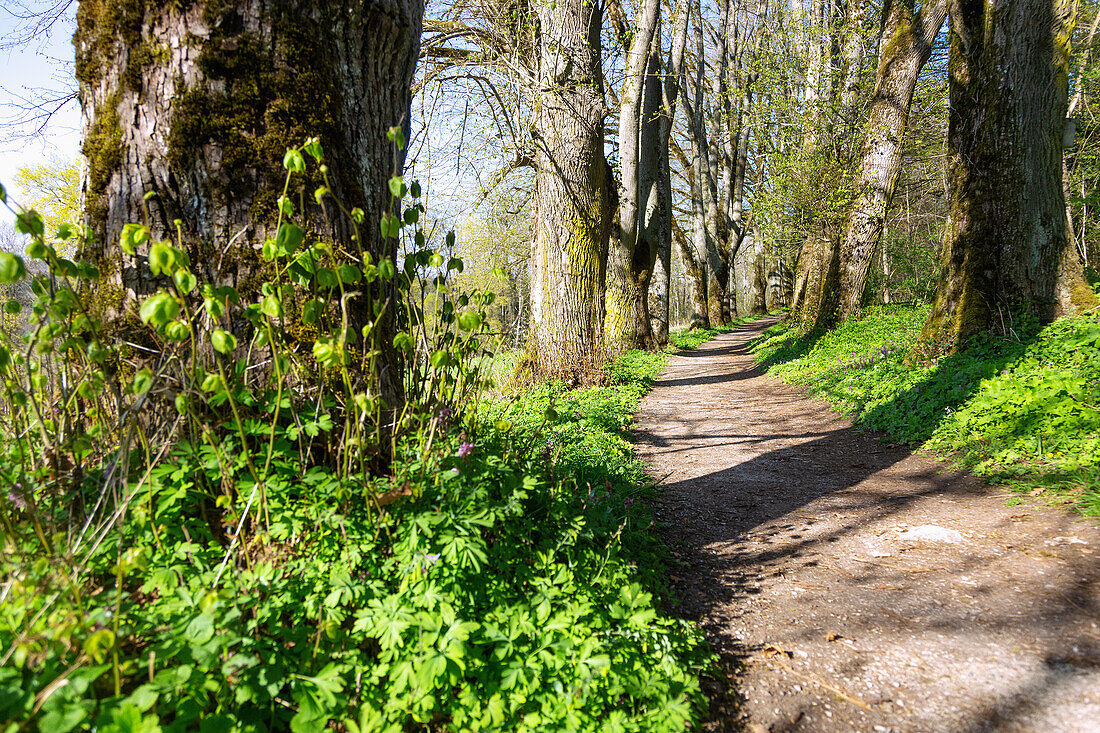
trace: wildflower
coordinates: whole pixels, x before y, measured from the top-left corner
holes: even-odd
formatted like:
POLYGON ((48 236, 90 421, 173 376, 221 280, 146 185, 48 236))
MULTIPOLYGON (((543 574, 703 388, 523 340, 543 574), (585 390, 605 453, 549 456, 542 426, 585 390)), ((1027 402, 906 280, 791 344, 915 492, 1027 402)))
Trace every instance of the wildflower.
POLYGON ((474 445, 468 442, 464 442, 460 444, 457 453, 458 457, 463 458, 469 456, 472 452, 474 445))
POLYGON ((7 496, 8 500, 16 509, 21 510, 25 509, 27 505, 25 497, 22 492, 22 483, 16 483, 12 489, 8 492, 7 496))
POLYGON ((442 430, 448 430, 455 412, 450 408, 445 406, 440 408, 439 408, 436 414, 436 419, 439 425, 442 430))

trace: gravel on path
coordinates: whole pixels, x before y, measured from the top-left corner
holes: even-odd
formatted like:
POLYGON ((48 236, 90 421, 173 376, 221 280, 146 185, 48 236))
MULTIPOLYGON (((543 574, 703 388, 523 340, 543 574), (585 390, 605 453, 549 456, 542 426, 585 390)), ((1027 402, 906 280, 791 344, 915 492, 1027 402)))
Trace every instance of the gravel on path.
POLYGON ((859 429, 801 390, 770 378, 757 369, 747 343, 776 320, 769 317, 675 356, 636 414, 637 450, 663 487, 657 514, 677 561, 670 577, 683 616, 698 620, 731 670, 730 693, 716 697, 707 731, 1100 731, 1100 528, 1061 508, 1034 501, 1007 507, 1005 491, 859 429))

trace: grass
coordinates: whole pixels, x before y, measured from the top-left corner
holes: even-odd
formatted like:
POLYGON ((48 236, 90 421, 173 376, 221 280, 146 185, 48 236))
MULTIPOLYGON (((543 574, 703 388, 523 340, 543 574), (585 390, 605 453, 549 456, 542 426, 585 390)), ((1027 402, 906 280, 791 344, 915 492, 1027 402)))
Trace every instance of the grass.
POLYGON ((847 323, 828 333, 803 334, 782 323, 768 329, 753 347, 763 365, 781 380, 805 386, 862 426, 884 431, 893 439, 948 457, 992 482, 1005 484, 1022 492, 1044 493, 1058 501, 1074 501, 1082 513, 1100 518, 1100 318, 1095 315, 1063 319, 1041 329, 1022 322, 1015 338, 982 337, 954 354, 920 364, 908 357, 927 315, 927 308, 903 306, 876 310, 860 320, 847 323))

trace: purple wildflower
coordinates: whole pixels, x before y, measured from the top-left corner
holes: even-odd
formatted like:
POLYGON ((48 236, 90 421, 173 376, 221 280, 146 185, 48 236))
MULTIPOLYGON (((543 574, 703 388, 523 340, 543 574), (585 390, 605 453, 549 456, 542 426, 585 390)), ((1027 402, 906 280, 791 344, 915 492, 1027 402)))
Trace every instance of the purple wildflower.
POLYGON ((474 445, 468 442, 464 442, 460 444, 457 453, 458 457, 463 458, 467 457, 472 453, 474 445))
POLYGON ((7 496, 8 500, 16 509, 21 510, 25 509, 27 505, 25 496, 22 491, 22 483, 16 483, 12 489, 8 492, 7 496))

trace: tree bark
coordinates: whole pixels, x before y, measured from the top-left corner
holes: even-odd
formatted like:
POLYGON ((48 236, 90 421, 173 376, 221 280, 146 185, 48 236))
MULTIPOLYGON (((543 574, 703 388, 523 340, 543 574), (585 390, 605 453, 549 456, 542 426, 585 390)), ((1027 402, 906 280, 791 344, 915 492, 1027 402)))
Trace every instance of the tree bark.
POLYGON ((671 180, 671 137, 675 112, 683 75, 683 65, 689 16, 689 0, 680 0, 676 6, 673 25, 671 51, 661 86, 660 111, 658 115, 658 153, 660 157, 657 185, 659 221, 655 225, 658 236, 658 253, 653 272, 656 283, 657 314, 653 321, 657 327, 653 331, 654 347, 663 348, 667 343, 669 328, 669 298, 671 271, 671 259, 674 216, 671 180))
POLYGON ((933 348, 950 350, 977 331, 1012 331, 1015 315, 1025 311, 1042 322, 1094 306, 1097 300, 1084 281, 1081 266, 1066 235, 1065 203, 1061 178, 1062 139, 1066 107, 1069 42, 1077 8, 1074 0, 952 0, 951 11, 949 158, 951 201, 943 251, 940 285, 920 340, 933 348))
MULTIPOLYGON (((95 236, 81 254, 101 266, 103 290, 94 296, 105 316, 123 325, 133 318, 140 298, 165 284, 163 277, 153 277, 146 262, 148 243, 132 257, 118 250, 119 234, 126 223, 149 222, 153 241, 175 238, 178 219, 182 243, 200 280, 237 288, 244 302, 253 302, 267 273, 259 251, 264 240, 273 234, 285 171, 281 164, 285 150, 317 135, 324 146, 334 195, 366 213, 359 243, 352 241, 350 225, 330 209, 311 203, 313 187, 321 184, 317 173, 297 183, 311 202, 301 213, 309 235, 337 242, 347 251, 394 258, 396 240, 383 238, 377 223, 390 204, 387 179, 402 168, 403 156, 385 139, 388 127, 408 126, 412 77, 418 53, 423 11, 423 0, 375 0, 354 4, 295 0, 274 4, 250 0, 235 2, 156 3, 80 0, 74 40, 88 174, 85 181, 86 220, 95 236)), ((374 303, 390 301, 379 335, 382 396, 394 405, 401 397, 401 376, 392 347, 394 328, 393 292, 389 289, 360 296, 350 307, 360 323, 372 320, 374 303)))
POLYGON ((602 348, 608 246, 614 202, 614 188, 603 150, 604 106, 600 40, 602 5, 584 0, 561 0, 537 5, 538 33, 537 85, 526 86, 531 108, 536 110, 533 129, 536 174, 531 274, 532 323, 527 348, 527 364, 534 372, 584 380, 598 369, 602 348))
POLYGON ((619 133, 620 188, 619 199, 619 236, 612 239, 608 260, 607 299, 605 338, 611 350, 649 347, 652 340, 648 315, 648 293, 654 261, 659 243, 648 226, 649 208, 657 204, 656 187, 659 176, 659 123, 656 115, 659 110, 661 97, 660 78, 657 74, 659 40, 660 0, 646 0, 640 7, 631 46, 626 50, 626 71, 623 91, 620 97, 619 133))
POLYGON ((879 243, 901 165, 902 146, 914 90, 921 70, 931 54, 932 45, 947 14, 947 0, 924 0, 920 8, 914 11, 914 0, 887 0, 884 8, 879 57, 875 88, 868 108, 863 147, 858 173, 857 196, 852 205, 840 251, 839 318, 845 320, 857 314, 865 291, 869 269, 879 243))

